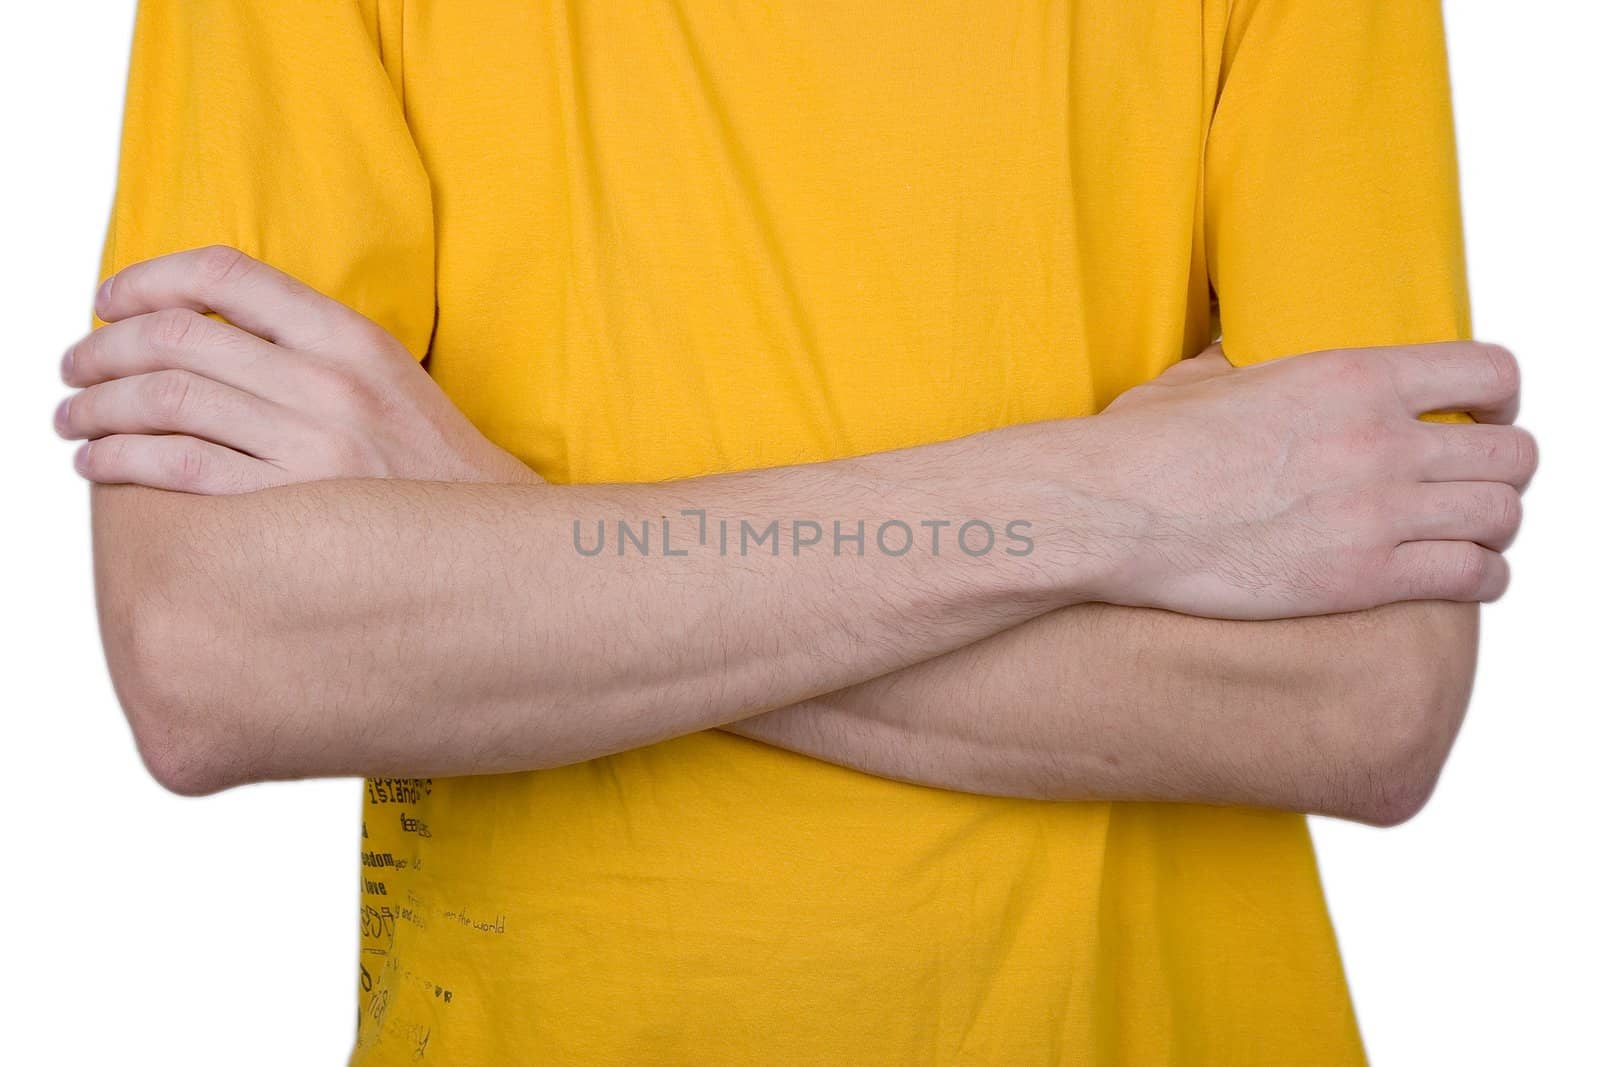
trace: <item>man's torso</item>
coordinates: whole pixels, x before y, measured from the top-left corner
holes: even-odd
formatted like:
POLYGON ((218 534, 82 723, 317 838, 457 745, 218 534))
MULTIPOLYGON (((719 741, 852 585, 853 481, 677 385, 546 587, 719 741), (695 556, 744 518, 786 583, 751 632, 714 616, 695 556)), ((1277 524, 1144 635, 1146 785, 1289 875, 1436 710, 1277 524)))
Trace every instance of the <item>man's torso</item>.
MULTIPOLYGON (((651 480, 838 457, 930 442, 1019 422, 1089 414, 1211 339, 1199 204, 1202 151, 1216 84, 1223 4, 1182 3, 702 4, 408 3, 386 15, 403 20, 403 53, 385 55, 434 190, 438 316, 430 370, 486 433, 556 482, 651 480)), ((1337 1063, 1361 1058, 1303 818, 1284 814, 1177 806, 1048 803, 972 796, 881 780, 715 731, 557 770, 473 779, 369 782, 364 816, 361 1026, 354 1062, 518 1063, 1337 1063)))

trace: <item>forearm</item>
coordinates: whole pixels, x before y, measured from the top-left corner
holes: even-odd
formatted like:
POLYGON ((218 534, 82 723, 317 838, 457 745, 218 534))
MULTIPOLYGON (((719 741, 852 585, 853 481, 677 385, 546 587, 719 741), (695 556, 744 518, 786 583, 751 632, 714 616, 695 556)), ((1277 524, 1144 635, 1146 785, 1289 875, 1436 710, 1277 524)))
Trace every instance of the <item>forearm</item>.
POLYGON ((1475 661, 1477 605, 1418 602, 1315 618, 1257 622, 1202 619, 1153 610, 1088 604, 1061 609, 926 663, 726 727, 744 736, 883 777, 978 793, 1058 800, 1149 800, 1239 804, 1321 813, 1384 823, 1405 819, 1424 802, 1466 704, 1475 661))
POLYGON ((980 518, 1002 526, 1031 491, 989 457, 1015 430, 848 461, 645 486, 472 485, 378 480, 309 483, 230 497, 200 497, 124 487, 97 488, 94 511, 103 628, 112 671, 149 758, 184 788, 198 791, 252 778, 363 773, 442 775, 530 769, 569 763, 718 725, 855 684, 960 647, 1074 599, 1096 562, 1072 549, 1068 520, 1031 555, 996 549, 980 557, 952 549, 886 555, 870 542, 880 523, 980 518), (716 528, 702 547, 685 509, 749 518, 754 529, 802 515, 866 520, 867 551, 759 547, 720 553, 716 528), (616 543, 618 519, 641 531, 646 518, 654 528, 651 552, 616 543), (590 548, 599 521, 610 527, 606 551, 586 557, 575 546, 575 520, 590 548), (661 517, 668 517, 680 556, 663 554, 661 517))
MULTIPOLYGON (((878 455, 650 485, 549 486, 469 423, 394 338, 375 323, 236 250, 208 247, 132 265, 101 287, 96 310, 109 324, 73 347, 63 374, 82 389, 57 410, 61 433, 88 441, 76 464, 90 480, 181 490, 171 495, 124 488, 96 493, 96 553, 103 633, 114 682, 152 769, 173 788, 196 792, 258 778, 338 774, 458 774, 526 770, 579 761, 798 704, 954 651, 1061 607, 1096 601, 1220 618, 1275 619, 1353 611, 1403 600, 1491 600, 1506 583, 1501 549, 1517 528, 1519 489, 1533 470, 1532 439, 1508 425, 1424 428, 1415 415, 1455 402, 1504 423, 1516 390, 1509 354, 1473 345, 1327 352, 1236 371, 1215 351, 1184 362, 1090 418, 1044 421, 878 455), (615 552, 585 553, 583 528, 609 522, 615 552), (660 544, 677 521, 676 552, 660 544), (972 551, 967 519, 983 523, 972 551)), ((1099 692, 1096 678, 1057 681, 1099 692)))

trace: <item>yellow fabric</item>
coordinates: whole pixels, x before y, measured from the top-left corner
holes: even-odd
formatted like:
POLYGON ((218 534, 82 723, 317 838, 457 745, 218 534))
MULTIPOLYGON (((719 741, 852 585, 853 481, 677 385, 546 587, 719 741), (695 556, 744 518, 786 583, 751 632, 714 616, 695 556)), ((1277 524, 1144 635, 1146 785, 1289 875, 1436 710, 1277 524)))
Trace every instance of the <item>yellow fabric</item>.
MULTIPOLYGON (((235 243, 389 325, 484 431, 556 481, 645 480, 834 457, 937 440, 1024 420, 1086 415, 1211 339, 1214 286, 1230 356, 1241 363, 1321 347, 1452 339, 1469 332, 1439 6, 1410 0, 1028 0, 574 4, 529 0, 144 0, 137 27, 121 173, 104 268, 207 242, 235 243)), ((897 785, 713 731, 560 770, 474 779, 367 783, 358 1063, 793 1064, 1347 1064, 1363 1058, 1302 817, 1182 806, 1039 803, 897 785)))

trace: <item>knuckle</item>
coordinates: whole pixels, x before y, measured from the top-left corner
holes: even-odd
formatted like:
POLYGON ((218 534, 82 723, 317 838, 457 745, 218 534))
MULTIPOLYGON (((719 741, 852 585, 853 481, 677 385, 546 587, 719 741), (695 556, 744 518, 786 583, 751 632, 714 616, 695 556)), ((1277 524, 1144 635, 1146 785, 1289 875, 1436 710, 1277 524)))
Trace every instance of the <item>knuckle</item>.
POLYGON ((1445 589, 1456 595, 1470 595, 1481 587, 1487 574, 1487 554, 1476 546, 1463 544, 1459 548, 1450 552, 1441 565, 1441 575, 1445 589))
POLYGON ((1349 351, 1347 355, 1351 369, 1347 373, 1352 380, 1365 389, 1391 391, 1396 387, 1398 372, 1391 352, 1381 348, 1361 348, 1349 351))
POLYGON ((1516 395, 1520 391, 1521 376, 1519 364, 1514 355, 1505 347, 1495 344, 1483 344, 1478 347, 1490 379, 1497 394, 1507 397, 1516 395))
POLYGON ((94 481, 118 481, 128 477, 133 470, 136 457, 133 447, 133 439, 124 435, 115 435, 91 441, 84 452, 83 463, 86 477, 94 481))
POLYGON ((1392 547, 1397 541, 1398 509, 1382 498, 1374 495, 1370 501, 1356 512, 1357 530, 1365 545, 1386 550, 1392 547))
POLYGON ((1331 384, 1352 388, 1360 388, 1370 383, 1374 374, 1375 364, 1367 351, 1353 349, 1342 349, 1322 353, 1316 364, 1322 374, 1331 384))
POLYGON ((102 425, 101 413, 104 390, 103 385, 92 385, 81 390, 70 399, 70 404, 67 410, 64 429, 70 432, 82 432, 102 425))
POLYGON ((186 308, 167 308, 150 315, 147 339, 154 349, 169 352, 185 352, 196 344, 205 319, 198 313, 186 308))
POLYGON ((194 264, 196 273, 202 286, 212 288, 223 286, 236 281, 250 270, 254 262, 247 254, 235 247, 218 244, 199 249, 196 254, 194 264))
POLYGON ((125 449, 122 441, 115 437, 107 437, 87 444, 82 454, 80 462, 84 476, 93 481, 104 480, 113 472, 121 468, 125 458, 125 449))
POLYGON ((1397 458, 1396 453, 1402 446, 1401 434, 1396 432, 1396 428, 1375 413, 1352 420, 1339 436, 1343 454, 1338 462, 1347 470, 1352 461, 1362 462, 1373 468, 1388 469, 1397 458))
MULTIPOLYGON (((1454 427, 1433 430, 1422 429, 1410 437, 1414 445, 1415 458, 1425 467, 1453 467, 1465 461, 1474 464, 1479 461, 1470 452, 1472 444, 1470 439, 1450 432, 1454 427)), ((1419 423, 1419 427, 1426 425, 1419 423)))
POLYGON ((1539 453, 1536 438, 1528 431, 1520 427, 1513 427, 1510 436, 1510 445, 1512 464, 1517 475, 1524 480, 1531 477, 1537 469, 1539 461, 1539 453))
POLYGON ((344 317, 339 325, 342 336, 347 343, 363 352, 365 352, 380 342, 378 336, 381 332, 370 319, 358 314, 351 314, 344 317))
POLYGON ((1460 553, 1455 569, 1462 587, 1467 590, 1478 589, 1489 575, 1489 554, 1475 546, 1467 546, 1467 550, 1460 553))
POLYGON ((1340 531, 1347 544, 1360 548, 1384 543, 1394 522, 1391 514, 1393 508, 1386 493, 1374 491, 1366 486, 1321 492, 1308 499, 1305 514, 1307 519, 1324 529, 1340 531))
POLYGON ((95 330, 81 338, 68 348, 63 365, 63 380, 69 384, 87 380, 93 373, 100 363, 100 347, 103 342, 101 335, 104 330, 95 330))
POLYGON ((1517 531, 1522 522, 1522 501, 1519 493, 1509 486, 1499 485, 1487 489, 1481 506, 1481 524, 1496 537, 1508 537, 1517 531))
POLYGON ((1510 568, 1503 555, 1496 554, 1492 558, 1493 562, 1484 595, 1484 600, 1490 602, 1500 599, 1507 592, 1510 582, 1510 568))
POLYGON ((351 341, 363 353, 381 356, 392 356, 397 343, 391 334, 382 326, 366 316, 357 316, 349 325, 351 341))
POLYGON ((204 455, 199 448, 189 442, 184 442, 169 450, 163 461, 166 479, 173 485, 179 488, 193 488, 201 485, 207 473, 208 464, 204 455))
POLYGON ((1489 476, 1504 460, 1507 437, 1499 427, 1473 426, 1452 427, 1437 437, 1440 457, 1454 457, 1464 466, 1463 475, 1470 471, 1472 480, 1489 480, 1489 476))
POLYGON ((180 421, 191 407, 194 393, 195 377, 186 371, 166 370, 150 374, 146 380, 144 402, 155 417, 162 422, 169 423, 180 421))

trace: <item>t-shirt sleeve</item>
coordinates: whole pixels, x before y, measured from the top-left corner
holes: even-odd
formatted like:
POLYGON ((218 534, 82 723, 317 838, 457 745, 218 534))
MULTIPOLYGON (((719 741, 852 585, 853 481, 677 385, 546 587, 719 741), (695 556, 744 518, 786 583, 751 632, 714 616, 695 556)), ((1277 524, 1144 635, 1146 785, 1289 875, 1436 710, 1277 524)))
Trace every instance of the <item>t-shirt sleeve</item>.
POLYGON ((434 320, 434 237, 429 180, 406 125, 401 97, 398 14, 382 0, 141 0, 136 20, 115 198, 102 263, 102 276, 151 256, 211 244, 232 244, 379 321, 420 358, 426 354, 434 320))
POLYGON ((1239 0, 1231 6, 1221 56, 1220 86, 1205 153, 1204 200, 1207 267, 1217 299, 1224 349, 1235 365, 1328 348, 1392 345, 1466 339, 1471 331, 1464 260, 1454 137, 1441 9, 1435 0, 1239 0))

